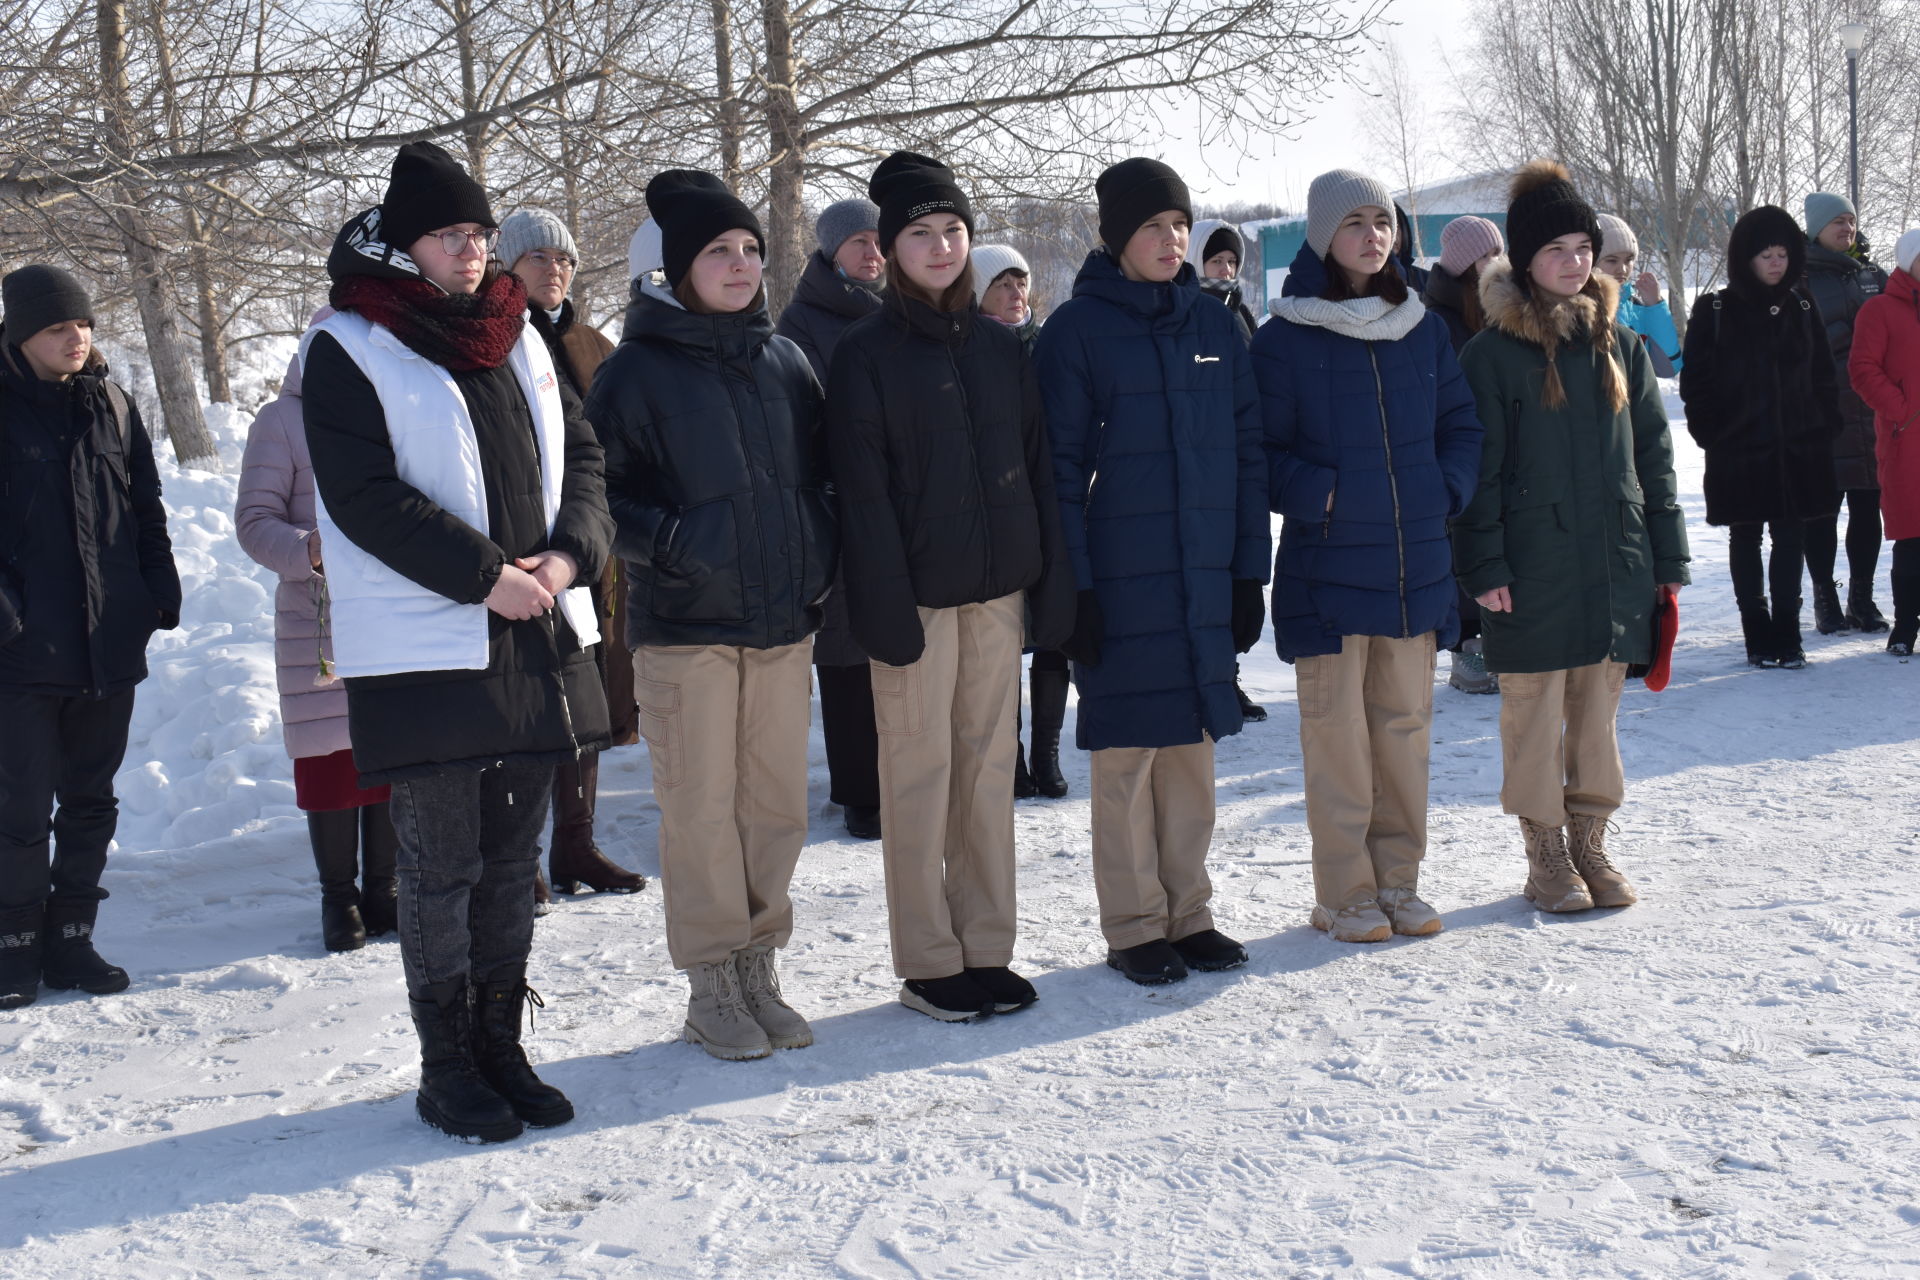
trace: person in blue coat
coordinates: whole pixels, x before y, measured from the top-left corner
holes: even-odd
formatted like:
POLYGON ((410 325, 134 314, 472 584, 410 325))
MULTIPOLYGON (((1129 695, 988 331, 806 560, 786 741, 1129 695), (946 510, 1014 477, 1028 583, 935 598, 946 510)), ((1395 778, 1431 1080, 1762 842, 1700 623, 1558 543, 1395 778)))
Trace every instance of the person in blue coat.
POLYGON ((1262 407, 1272 510, 1285 517, 1274 578, 1273 613, 1279 656, 1294 664, 1316 899, 1310 922, 1340 941, 1367 942, 1440 931, 1441 917, 1416 892, 1425 849, 1432 692, 1436 648, 1452 645, 1460 627, 1447 530, 1477 486, 1482 426, 1442 318, 1427 311, 1394 266, 1395 211, 1384 183, 1340 169, 1320 176, 1310 185, 1307 235, 1273 319, 1256 334, 1251 351, 1262 407))
POLYGON ((1077 745, 1091 752, 1093 863, 1109 965, 1143 985, 1178 981, 1192 968, 1221 970, 1246 962, 1244 947, 1214 929, 1205 863, 1214 824, 1214 742, 1243 727, 1234 685, 1235 653, 1250 650, 1262 633, 1269 538, 1257 398, 1244 343, 1231 312, 1203 296, 1186 257, 1193 215, 1187 188, 1172 168, 1137 157, 1109 167, 1097 181, 1101 244, 1089 254, 1066 301, 1042 330, 1035 356, 1053 450, 1056 494, 1080 599, 1069 654, 1078 695, 1077 745))

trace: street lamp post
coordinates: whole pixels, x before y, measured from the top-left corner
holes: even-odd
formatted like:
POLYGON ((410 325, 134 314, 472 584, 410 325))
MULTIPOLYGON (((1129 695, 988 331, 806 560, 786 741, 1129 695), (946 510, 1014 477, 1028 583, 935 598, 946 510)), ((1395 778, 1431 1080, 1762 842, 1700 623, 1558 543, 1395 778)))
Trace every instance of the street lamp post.
POLYGON ((1848 68, 1849 115, 1849 160, 1850 198, 1857 212, 1860 201, 1858 130, 1858 62, 1869 29, 1864 23, 1851 22, 1840 26, 1839 33, 1844 45, 1848 68))

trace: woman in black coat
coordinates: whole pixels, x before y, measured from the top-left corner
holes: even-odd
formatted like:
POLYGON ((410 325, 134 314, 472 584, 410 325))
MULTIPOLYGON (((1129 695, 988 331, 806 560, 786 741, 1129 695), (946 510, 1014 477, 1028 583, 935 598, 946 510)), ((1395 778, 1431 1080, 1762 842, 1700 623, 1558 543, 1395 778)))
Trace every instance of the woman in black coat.
POLYGON ((849 618, 855 639, 870 656, 880 751, 883 845, 895 966, 906 1006, 947 1022, 1030 1005, 1034 988, 1010 969, 1015 931, 1013 820, 1014 730, 1024 603, 1035 647, 1057 648, 1072 626, 1073 597, 1037 383, 1015 332, 978 316, 968 260, 972 213, 950 170, 927 157, 900 151, 879 165, 870 185, 891 267, 886 307, 847 329, 833 358, 827 393, 828 437, 841 514, 849 618))
POLYGON ((1789 213, 1774 206, 1761 206, 1742 216, 1733 228, 1727 252, 1728 287, 1697 299, 1687 329, 1680 383, 1689 432, 1706 453, 1705 491, 1708 523, 1728 527, 1731 572, 1750 664, 1767 667, 1804 668, 1800 621, 1805 521, 1832 516, 1840 504, 1831 459, 1832 442, 1841 430, 1837 376, 1819 310, 1805 290, 1806 239, 1789 213), (1773 540, 1768 572, 1761 572, 1762 529, 1773 540))

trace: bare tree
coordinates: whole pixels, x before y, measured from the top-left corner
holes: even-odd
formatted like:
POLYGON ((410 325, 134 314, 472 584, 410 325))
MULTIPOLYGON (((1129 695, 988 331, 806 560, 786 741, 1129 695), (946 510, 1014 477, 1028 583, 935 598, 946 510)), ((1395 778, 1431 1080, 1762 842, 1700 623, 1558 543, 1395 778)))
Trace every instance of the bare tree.
POLYGON ((1374 101, 1365 109, 1361 128, 1378 155, 1384 158, 1390 177, 1407 195, 1407 208, 1412 224, 1413 243, 1409 248, 1416 257, 1425 255, 1420 241, 1417 190, 1424 180, 1424 161, 1431 148, 1426 109, 1417 84, 1397 40, 1390 35, 1379 43, 1370 67, 1374 101))

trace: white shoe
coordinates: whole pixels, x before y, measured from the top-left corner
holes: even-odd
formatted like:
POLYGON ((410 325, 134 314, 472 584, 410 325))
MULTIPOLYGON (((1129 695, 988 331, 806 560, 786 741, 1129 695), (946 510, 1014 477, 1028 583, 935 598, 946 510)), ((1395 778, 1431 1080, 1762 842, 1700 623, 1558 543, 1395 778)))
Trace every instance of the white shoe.
POLYGON ((1392 928, 1388 919, 1376 902, 1369 901, 1334 912, 1322 905, 1316 904, 1309 920, 1313 927, 1327 933, 1335 940, 1353 943, 1368 943, 1384 941, 1391 937, 1392 928))
POLYGON ((1413 888, 1394 888, 1380 891, 1378 899, 1380 907, 1390 921, 1393 932, 1408 936, 1425 936, 1443 931, 1443 921, 1434 908, 1419 897, 1413 888))

